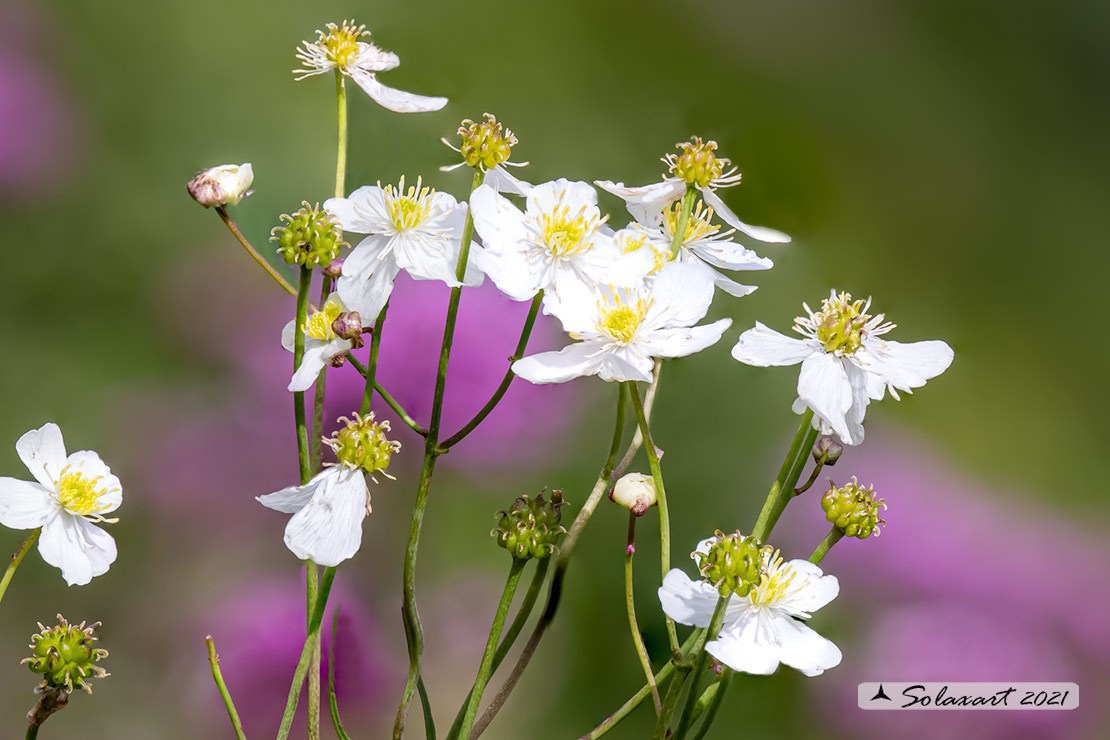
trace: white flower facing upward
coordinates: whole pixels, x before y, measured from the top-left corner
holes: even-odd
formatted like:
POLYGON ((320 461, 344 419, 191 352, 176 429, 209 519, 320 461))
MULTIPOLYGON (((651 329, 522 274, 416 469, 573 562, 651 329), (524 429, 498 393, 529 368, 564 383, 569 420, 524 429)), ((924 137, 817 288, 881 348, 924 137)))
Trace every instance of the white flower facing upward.
POLYGON ((342 74, 351 78, 368 96, 387 109, 402 113, 425 112, 440 110, 447 104, 447 98, 420 96, 385 86, 376 80, 376 73, 395 69, 400 63, 396 54, 385 51, 372 44, 359 40, 370 35, 364 25, 354 26, 352 21, 344 21, 341 27, 331 23, 327 24, 327 33, 317 30, 318 39, 314 42, 304 41, 296 56, 303 64, 303 69, 293 70, 297 80, 338 70, 342 74))
MULTIPOLYGON (((806 560, 794 560, 784 563, 777 553, 766 552, 764 556, 764 570, 759 583, 744 598, 734 594, 727 605, 721 633, 705 645, 709 654, 733 670, 762 675, 772 674, 781 663, 793 667, 807 676, 818 675, 840 663, 843 655, 835 644, 823 637, 800 621, 810 618, 811 613, 832 601, 839 594, 839 582, 834 576, 824 575, 820 568, 806 560)), ((717 588, 704 581, 694 581, 681 570, 673 569, 666 576, 658 592, 663 611, 676 622, 701 628, 709 627, 719 596, 717 588)), ((713 540, 705 540, 699 546, 699 551, 705 551, 713 540)))
POLYGON ((338 462, 327 466, 306 484, 287 488, 255 498, 263 505, 273 510, 293 515, 285 528, 284 541, 289 550, 299 559, 312 561, 319 565, 332 567, 354 556, 361 546, 363 520, 371 511, 369 490, 366 483, 366 475, 379 472, 391 478, 385 471, 393 453, 400 449, 400 443, 387 440, 384 433, 390 430, 389 422, 374 423, 374 414, 363 417, 356 414, 354 420, 338 419, 345 425, 331 437, 323 440, 336 454, 338 462))
POLYGON ((606 228, 597 201, 596 191, 586 183, 561 179, 533 186, 527 193, 525 211, 521 211, 491 186, 483 185, 475 190, 470 199, 475 228, 482 240, 483 249, 474 255, 474 259, 500 290, 515 301, 528 300, 541 290, 557 298, 565 291, 584 286, 590 290, 599 285, 613 285, 619 288, 630 288, 641 282, 654 266, 654 256, 643 249, 623 253, 606 228))
POLYGON ((731 323, 731 319, 722 319, 706 326, 692 326, 706 314, 711 296, 696 288, 689 273, 684 271, 664 271, 653 280, 631 289, 606 288, 590 290, 580 285, 567 287, 557 300, 548 301, 549 311, 559 318, 564 328, 577 342, 559 351, 541 353, 523 358, 513 364, 512 370, 517 375, 536 384, 565 382, 576 377, 596 375, 607 381, 652 381, 653 358, 687 356, 714 344, 731 323))
MULTIPOLYGON (((352 349, 354 343, 337 335, 334 330, 332 324, 347 308, 337 294, 332 293, 321 309, 308 315, 305 326, 301 329, 305 335, 304 352, 301 363, 295 371, 287 388, 290 391, 298 392, 305 391, 316 382, 319 372, 327 365, 332 363, 352 349)), ((297 327, 293 319, 283 329, 281 340, 283 347, 290 352, 294 351, 295 336, 297 327)))
POLYGON ((86 585, 94 577, 106 573, 117 556, 116 544, 111 536, 93 523, 114 523, 119 520, 103 517, 120 506, 122 498, 121 483, 94 451, 78 451, 67 456, 61 432, 56 424, 48 423, 38 429, 27 432, 16 443, 16 451, 38 483, 0 476, 0 524, 16 529, 42 529, 38 545, 43 560, 59 569, 68 585, 86 585))
MULTIPOLYGON (((461 286, 455 275, 467 205, 458 203, 452 195, 423 186, 419 177, 416 185, 406 188, 404 176, 397 186, 362 186, 346 198, 330 198, 323 204, 337 219, 343 230, 367 235, 345 259, 337 287, 339 295, 350 309, 359 312, 365 325, 372 324, 388 300, 396 276, 402 268, 417 280, 439 280, 452 287, 461 286)), ((474 286, 482 284, 483 274, 473 263, 477 245, 471 245, 471 256, 461 285, 474 286)))
POLYGON ((826 433, 833 433, 846 444, 859 445, 864 439, 863 419, 870 400, 882 400, 887 389, 897 401, 899 390, 910 393, 947 369, 953 360, 953 351, 944 341, 934 340, 903 344, 881 338, 896 325, 884 321, 884 315, 869 316, 870 299, 853 301, 850 294, 832 291, 817 313, 803 303, 808 316, 795 318, 794 330, 802 335, 802 339, 788 337, 757 322, 755 327, 743 333, 732 351, 733 357, 742 363, 762 367, 801 364, 794 411, 800 414, 808 407, 814 411, 814 427, 826 433))

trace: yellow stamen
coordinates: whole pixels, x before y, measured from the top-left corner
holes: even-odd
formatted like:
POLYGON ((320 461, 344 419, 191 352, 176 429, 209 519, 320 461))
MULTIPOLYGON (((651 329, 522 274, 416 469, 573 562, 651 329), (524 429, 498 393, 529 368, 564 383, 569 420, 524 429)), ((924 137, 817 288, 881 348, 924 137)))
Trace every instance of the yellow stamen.
POLYGON ((358 39, 369 34, 364 25, 356 26, 350 25, 350 21, 344 21, 341 27, 333 23, 327 25, 328 33, 317 32, 320 36, 320 42, 326 51, 328 58, 341 68, 347 67, 358 55, 358 39))
POLYGON ((601 317, 596 325, 599 332, 618 342, 626 343, 632 341, 652 302, 638 299, 634 305, 626 304, 620 293, 615 293, 613 298, 615 305, 603 305, 599 303, 601 317))
MULTIPOLYGON (((711 223, 713 210, 704 206, 703 202, 699 200, 689 218, 680 244, 685 245, 691 242, 713 237, 720 230, 719 226, 711 223)), ((677 201, 664 211, 664 223, 667 234, 673 239, 681 211, 682 201, 677 201)))
POLYGON ((80 516, 88 516, 107 510, 109 505, 100 505, 99 498, 106 490, 97 490, 97 485, 103 476, 98 476, 91 479, 87 478, 79 472, 67 472, 68 465, 57 483, 57 491, 58 501, 67 511, 80 516))
POLYGON ((433 210, 431 200, 436 191, 431 188, 423 187, 420 177, 416 186, 405 189, 403 176, 396 189, 391 185, 385 187, 383 193, 390 218, 395 228, 400 231, 418 227, 428 219, 433 210))
POLYGON ((304 330, 307 337, 311 337, 323 341, 329 341, 337 337, 332 328, 332 324, 342 311, 342 307, 332 300, 328 300, 323 309, 313 313, 307 319, 304 330))
POLYGON ((770 606, 782 599, 790 588, 796 575, 796 573, 792 567, 783 565, 783 561, 778 550, 767 556, 767 567, 761 578, 760 584, 750 592, 750 597, 754 606, 770 606))

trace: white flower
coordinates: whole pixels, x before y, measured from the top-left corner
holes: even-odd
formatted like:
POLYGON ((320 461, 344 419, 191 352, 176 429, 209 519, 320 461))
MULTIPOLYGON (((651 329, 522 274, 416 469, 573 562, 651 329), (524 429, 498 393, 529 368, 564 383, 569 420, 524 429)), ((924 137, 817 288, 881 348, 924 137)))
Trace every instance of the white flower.
MULTIPOLYGON (((841 663, 842 654, 835 644, 820 635, 800 621, 809 618, 811 613, 832 601, 840 591, 836 577, 824 575, 819 567, 805 560, 793 560, 785 564, 776 552, 764 554, 765 571, 760 582, 746 597, 732 596, 726 610, 721 633, 705 645, 709 654, 733 670, 764 675, 772 674, 780 663, 793 667, 809 677, 817 675, 841 663)), ((716 587, 704 581, 693 581, 680 569, 673 569, 666 576, 658 592, 663 611, 676 622, 701 628, 708 628, 719 597, 716 587)), ((699 544, 699 550, 704 549, 711 540, 699 544)))
POLYGON ((762 367, 801 364, 795 413, 803 413, 807 407, 814 411, 814 426, 822 431, 829 430, 847 444, 859 445, 864 439, 863 420, 869 400, 881 400, 888 388, 896 400, 899 390, 910 393, 947 369, 952 362, 953 352, 945 342, 936 340, 904 344, 880 338, 896 325, 884 322, 884 315, 871 316, 866 313, 871 301, 852 301, 850 294, 832 291, 817 313, 803 303, 808 316, 795 318, 794 330, 805 338, 797 339, 783 335, 757 322, 756 327, 743 333, 732 351, 733 357, 743 363, 762 367))
POLYGON ((561 321, 565 330, 578 342, 556 352, 546 352, 526 357, 514 363, 512 369, 517 375, 534 383, 556 383, 587 375, 598 375, 604 380, 651 382, 654 357, 684 357, 716 343, 732 319, 723 319, 708 325, 692 326, 706 314, 710 297, 692 285, 689 273, 684 271, 663 271, 652 281, 631 289, 603 288, 590 290, 580 285, 568 285, 558 300, 550 300, 548 307, 561 321))
POLYGON ((218 207, 237 204, 241 199, 253 193, 249 189, 253 181, 253 170, 250 162, 239 165, 229 164, 209 168, 199 172, 187 185, 188 192, 197 202, 206 207, 218 207))
MULTIPOLYGON (((397 274, 402 268, 417 280, 440 280, 453 287, 460 286, 455 275, 467 205, 459 203, 449 194, 423 186, 419 178, 416 186, 406 188, 403 176, 395 189, 392 185, 363 186, 346 198, 330 198, 323 206, 334 215, 344 230, 369 235, 358 244, 344 262, 337 289, 345 304, 359 313, 367 326, 374 321, 388 300, 397 274)), ((483 275, 470 259, 462 285, 481 285, 483 275)), ((471 245, 471 258, 480 250, 471 245)))
POLYGON ((506 295, 517 301, 528 300, 541 290, 556 296, 571 286, 613 285, 619 288, 631 287, 642 281, 654 265, 654 257, 641 249, 623 254, 603 225, 604 220, 598 207, 596 191, 586 183, 559 179, 526 189, 526 209, 522 212, 492 187, 484 185, 475 190, 470 201, 476 230, 482 239, 483 250, 474 256, 480 267, 506 295))
MULTIPOLYGON (((315 383, 319 373, 324 367, 349 351, 352 347, 352 342, 336 335, 331 325, 339 315, 347 309, 338 295, 334 293, 329 296, 322 309, 310 314, 302 330, 305 335, 304 352, 300 366, 296 369, 288 386, 288 390, 296 392, 305 391, 315 383)), ((291 320, 283 329, 281 341, 284 348, 290 352, 294 351, 295 331, 295 320, 291 320)))
POLYGON ((444 107, 448 98, 419 96, 385 86, 376 80, 376 73, 393 69, 399 65, 399 59, 395 53, 385 51, 370 43, 358 40, 371 34, 364 25, 354 26, 352 21, 344 21, 341 27, 331 23, 327 24, 327 33, 317 30, 318 38, 315 42, 306 41, 298 48, 297 58, 301 60, 304 69, 293 70, 298 80, 336 70, 349 77, 371 98, 387 109, 403 113, 436 111, 444 107))
POLYGON ((93 524, 117 522, 102 516, 117 509, 122 499, 121 483, 94 451, 77 451, 67 457, 59 426, 50 422, 38 429, 27 432, 16 443, 16 452, 38 482, 23 481, 7 477, 0 478, 0 524, 16 529, 42 529, 38 545, 41 556, 49 564, 59 568, 68 585, 85 585, 94 577, 105 573, 118 555, 113 537, 93 524))

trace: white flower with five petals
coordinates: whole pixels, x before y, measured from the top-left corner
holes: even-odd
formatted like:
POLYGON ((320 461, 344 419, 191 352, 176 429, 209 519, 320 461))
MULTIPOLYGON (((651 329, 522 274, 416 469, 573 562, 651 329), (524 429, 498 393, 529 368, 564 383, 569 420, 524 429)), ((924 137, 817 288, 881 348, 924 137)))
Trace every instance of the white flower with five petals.
POLYGON ((38 482, 0 477, 0 524, 16 529, 42 529, 37 547, 44 561, 59 568, 68 585, 85 585, 94 577, 104 574, 117 557, 117 549, 113 538, 94 523, 113 523, 118 520, 103 517, 120 506, 122 498, 121 483, 94 451, 78 451, 67 456, 61 432, 57 424, 47 423, 41 428, 27 432, 16 443, 16 452, 38 482))
MULTIPOLYGON (((346 354, 354 346, 351 341, 338 336, 331 325, 347 308, 337 294, 333 293, 328 298, 321 309, 308 315, 305 326, 301 329, 305 335, 304 353, 301 363, 295 371, 288 386, 289 391, 300 392, 306 390, 316 382, 319 372, 327 365, 346 354)), ((283 348, 293 353, 296 331, 295 320, 291 320, 283 329, 281 340, 283 348)))

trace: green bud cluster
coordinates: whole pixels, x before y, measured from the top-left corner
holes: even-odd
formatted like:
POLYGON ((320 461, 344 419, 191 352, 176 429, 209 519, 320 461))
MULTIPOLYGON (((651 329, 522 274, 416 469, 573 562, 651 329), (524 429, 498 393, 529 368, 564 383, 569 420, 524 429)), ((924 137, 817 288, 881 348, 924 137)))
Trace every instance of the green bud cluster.
POLYGON ((100 678, 110 675, 96 663, 109 655, 106 650, 93 647, 92 643, 97 640, 93 633, 100 623, 71 625, 59 613, 57 626, 48 628, 39 623, 40 632, 31 636, 32 655, 21 662, 27 664, 32 672, 43 676, 42 686, 71 692, 77 687, 91 693, 92 689, 88 682, 91 678, 100 678))
POLYGON ((670 171, 675 177, 699 188, 708 187, 720 179, 729 160, 717 157, 715 151, 718 145, 715 141, 703 142, 700 137, 694 137, 692 142, 683 142, 675 145, 683 152, 678 155, 670 155, 663 160, 670 165, 670 171))
POLYGON ((278 244, 278 252, 286 263, 310 267, 319 266, 325 269, 338 257, 342 248, 348 245, 342 240, 342 231, 332 214, 320 208, 319 204, 312 206, 305 200, 302 208, 292 215, 284 214, 279 218, 286 223, 273 229, 271 240, 278 244))
POLYGON ((702 576, 716 587, 721 597, 733 593, 742 597, 748 595, 752 588, 759 585, 763 572, 764 552, 770 549, 761 545, 754 537, 741 535, 738 531, 727 536, 718 529, 715 540, 706 553, 696 552, 691 555, 698 562, 698 567, 702 576))
POLYGON ((546 558, 557 550, 557 540, 568 531, 560 524, 561 516, 560 510, 564 503, 561 490, 555 489, 550 500, 545 501, 542 490, 533 500, 527 496, 518 497, 508 510, 500 510, 495 515, 498 524, 490 533, 496 540, 498 545, 506 549, 516 558, 521 560, 546 558))
POLYGON ((491 113, 485 113, 486 122, 477 123, 468 119, 463 121, 457 133, 462 139, 460 150, 468 166, 489 170, 509 159, 512 147, 519 143, 512 131, 499 124, 491 113))
POLYGON ((866 540, 873 532, 877 537, 880 532, 879 525, 886 525, 886 521, 878 516, 880 507, 886 509, 885 499, 875 499, 873 486, 863 487, 859 485, 857 478, 853 475, 852 482, 840 488, 830 483, 830 489, 821 497, 821 505, 828 521, 832 523, 846 535, 866 540))
POLYGON ((353 421, 341 416, 338 421, 345 425, 334 433, 331 438, 323 440, 334 452, 339 462, 350 468, 361 468, 365 473, 384 472, 389 467, 392 454, 400 450, 400 443, 387 439, 385 433, 390 431, 389 420, 378 423, 374 421, 374 413, 371 412, 364 417, 355 412, 353 421))

